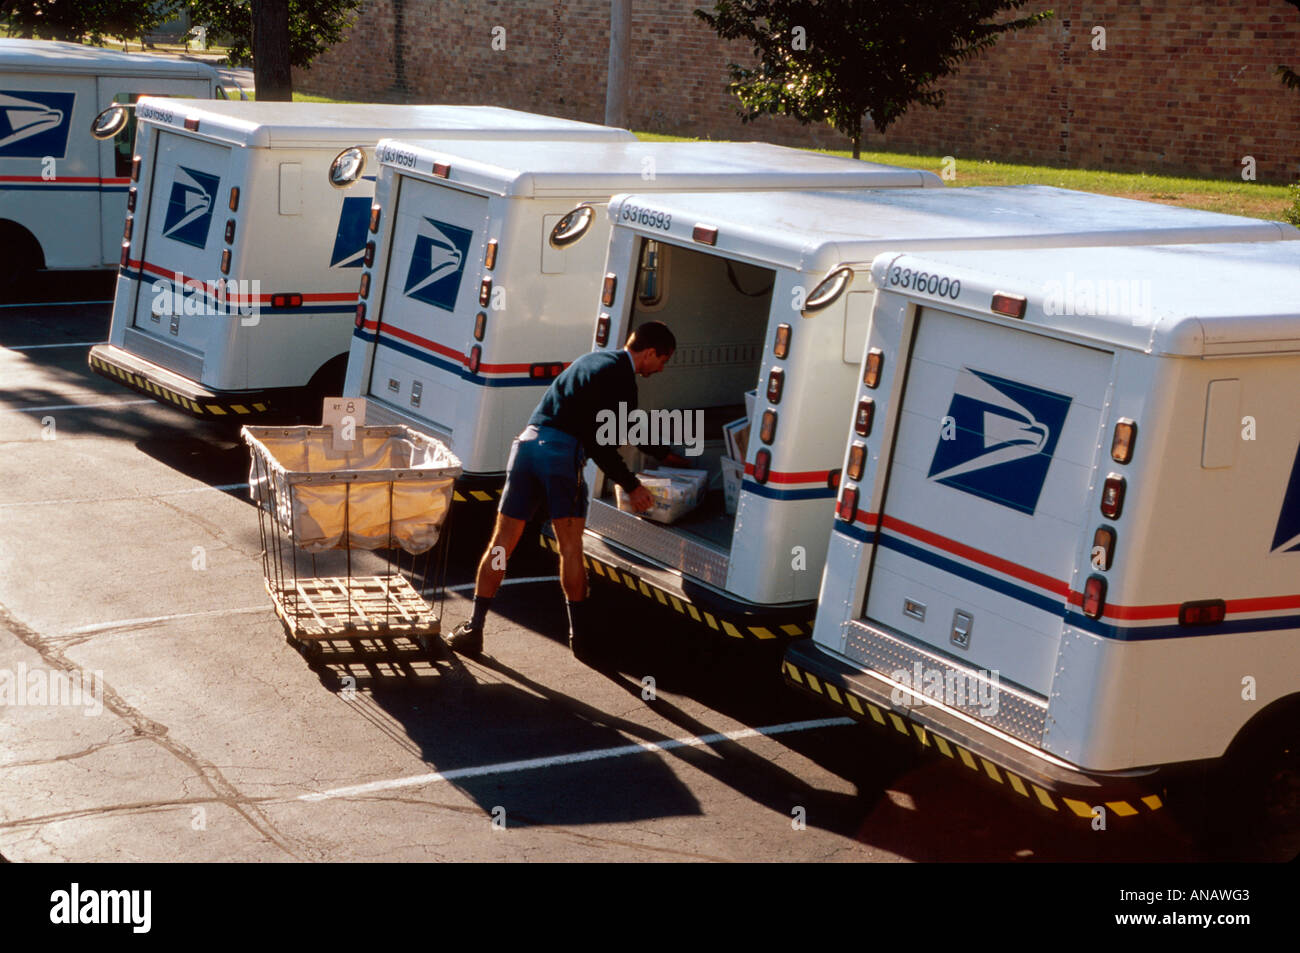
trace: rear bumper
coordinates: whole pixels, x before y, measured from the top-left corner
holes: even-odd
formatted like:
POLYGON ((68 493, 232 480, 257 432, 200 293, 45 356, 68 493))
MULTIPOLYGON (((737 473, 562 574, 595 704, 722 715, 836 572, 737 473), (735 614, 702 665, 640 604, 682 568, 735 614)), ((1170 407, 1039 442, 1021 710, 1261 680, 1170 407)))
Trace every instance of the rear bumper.
POLYGON ((855 668, 811 641, 802 641, 787 648, 781 668, 788 685, 817 697, 840 712, 909 739, 1050 812, 1092 820, 1095 806, 1103 806, 1110 817, 1146 816, 1164 806, 1160 795, 1165 779, 1153 770, 1120 774, 1098 774, 1070 768, 933 703, 912 707, 892 701, 892 684, 870 672, 855 668))
POLYGON ((193 416, 204 419, 215 419, 225 417, 255 417, 286 408, 287 402, 278 391, 217 392, 206 389, 192 380, 110 344, 100 344, 91 349, 87 363, 93 371, 144 395, 172 405, 193 416))
MULTIPOLYGON (((816 605, 812 602, 777 606, 761 605, 734 599, 684 577, 681 573, 629 552, 588 530, 584 535, 584 563, 591 572, 593 580, 619 586, 677 613, 697 626, 735 639, 768 642, 804 637, 811 634, 816 605)), ((559 550, 548 524, 541 538, 542 545, 555 553, 559 550)))
MULTIPOLYGON (((505 473, 466 473, 456 480, 452 499, 455 503, 496 505, 500 499, 505 477, 505 473)), ((366 410, 368 424, 407 426, 419 432, 428 434, 445 443, 451 444, 451 437, 448 432, 429 421, 407 413, 377 398, 368 396, 366 410)))

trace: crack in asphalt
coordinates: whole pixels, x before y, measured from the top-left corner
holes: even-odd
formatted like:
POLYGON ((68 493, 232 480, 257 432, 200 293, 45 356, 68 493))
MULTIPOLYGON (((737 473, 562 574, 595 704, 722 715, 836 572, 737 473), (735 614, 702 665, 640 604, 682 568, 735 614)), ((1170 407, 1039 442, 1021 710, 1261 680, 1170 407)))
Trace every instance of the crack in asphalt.
MULTIPOLYGON (((105 682, 102 687, 104 707, 133 728, 136 734, 153 741, 184 764, 207 785, 214 795, 206 801, 226 804, 240 816, 263 837, 293 859, 301 861, 315 859, 310 846, 281 832, 257 807, 259 800, 244 797, 216 766, 202 759, 196 752, 168 736, 168 727, 149 718, 129 704, 105 682)), ((81 667, 48 642, 37 632, 19 620, 4 606, 0 605, 0 624, 8 628, 19 640, 38 653, 48 666, 70 673, 82 673, 81 667)), ((174 806, 199 802, 193 801, 163 801, 159 802, 142 802, 126 807, 92 809, 65 813, 66 816, 79 817, 118 810, 137 810, 157 805, 174 806)), ((20 826, 26 822, 0 823, 0 828, 20 826)), ((44 819, 59 819, 62 815, 47 815, 44 819)))

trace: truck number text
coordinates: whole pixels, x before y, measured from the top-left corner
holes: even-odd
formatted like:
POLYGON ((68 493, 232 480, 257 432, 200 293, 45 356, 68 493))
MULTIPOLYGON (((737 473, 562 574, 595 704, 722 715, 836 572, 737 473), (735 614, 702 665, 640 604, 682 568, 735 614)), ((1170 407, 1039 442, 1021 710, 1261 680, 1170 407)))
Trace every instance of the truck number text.
POLYGON ((889 273, 889 284, 912 290, 942 297, 948 297, 955 300, 960 295, 961 284, 959 280, 907 268, 893 267, 889 273))
POLYGON ((621 220, 632 222, 650 227, 666 230, 671 229, 671 214, 647 208, 624 204, 620 213, 621 220))
POLYGON ((390 147, 384 147, 379 154, 379 161, 414 169, 416 165, 416 155, 413 153, 395 149, 390 147))

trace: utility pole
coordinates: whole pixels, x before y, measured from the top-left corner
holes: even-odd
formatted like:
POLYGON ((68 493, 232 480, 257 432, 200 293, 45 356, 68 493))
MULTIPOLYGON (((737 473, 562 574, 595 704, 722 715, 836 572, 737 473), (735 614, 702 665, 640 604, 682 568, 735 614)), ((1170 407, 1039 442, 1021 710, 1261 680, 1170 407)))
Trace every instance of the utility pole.
POLYGON ((610 0, 610 39, 607 90, 604 121, 606 125, 626 128, 628 124, 627 96, 630 67, 631 0, 610 0))

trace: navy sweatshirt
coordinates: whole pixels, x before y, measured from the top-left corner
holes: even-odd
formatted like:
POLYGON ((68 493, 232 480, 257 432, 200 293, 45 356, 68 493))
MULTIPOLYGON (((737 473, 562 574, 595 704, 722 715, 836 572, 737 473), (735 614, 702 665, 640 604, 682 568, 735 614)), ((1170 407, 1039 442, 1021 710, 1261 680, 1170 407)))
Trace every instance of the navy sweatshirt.
MULTIPOLYGON (((598 445, 596 438, 598 427, 597 414, 604 409, 618 415, 620 401, 625 404, 627 411, 636 410, 638 397, 635 371, 627 351, 592 351, 578 358, 553 381, 529 420, 529 425, 554 428, 579 438, 589 458, 628 493, 641 485, 619 455, 617 445, 598 445)), ((644 447, 645 451, 660 457, 666 452, 664 448, 644 447)))

